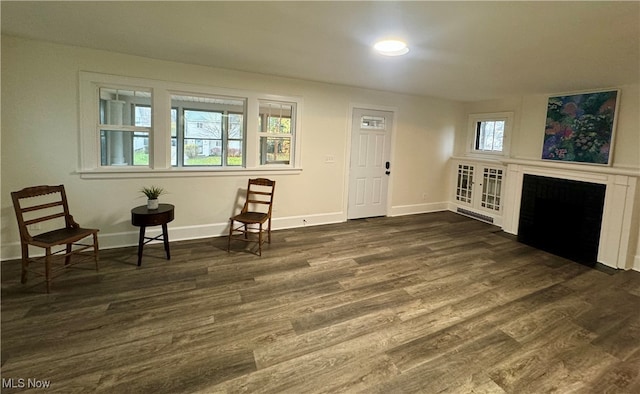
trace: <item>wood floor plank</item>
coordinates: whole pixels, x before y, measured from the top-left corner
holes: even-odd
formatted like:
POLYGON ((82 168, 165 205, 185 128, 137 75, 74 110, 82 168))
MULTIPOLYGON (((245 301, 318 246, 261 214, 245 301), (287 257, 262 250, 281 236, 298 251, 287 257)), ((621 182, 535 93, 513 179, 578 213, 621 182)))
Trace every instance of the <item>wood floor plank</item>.
POLYGON ((340 323, 284 338, 278 338, 269 344, 255 349, 256 363, 260 369, 316 351, 326 348, 372 332, 384 330, 390 325, 398 323, 395 313, 390 310, 384 310, 360 316, 340 323))
POLYGON ((602 371, 593 381, 592 391, 599 393, 613 393, 628 394, 640 392, 640 363, 618 361, 608 364, 602 371))
MULTIPOLYGON (((379 369, 377 363, 380 358, 384 358, 382 351, 388 342, 388 335, 384 330, 369 333, 301 356, 258 370, 250 376, 244 376, 225 382, 218 387, 213 387, 211 391, 238 392, 242 391, 251 392, 286 393, 309 392, 335 392, 335 385, 342 385, 346 377, 367 375, 371 375, 371 371, 379 369)), ((395 370, 391 364, 390 368, 382 368, 387 373, 396 374, 395 370)))
POLYGON ((381 311, 393 306, 409 302, 413 300, 411 296, 403 290, 395 290, 388 293, 354 302, 321 311, 317 311, 310 314, 293 319, 292 323, 297 333, 299 334, 336 324, 345 321, 376 311, 381 311))
MULTIPOLYGON (((161 243, 146 247, 142 266, 138 268, 136 247, 101 250, 99 272, 79 264, 56 278, 48 296, 41 278, 30 277, 27 285, 21 285, 19 261, 1 263, 1 362, 3 379, 35 378, 52 382, 48 392, 71 393, 358 393, 536 393, 559 392, 636 394, 640 389, 640 272, 601 272, 524 245, 495 227, 451 212, 438 212, 429 214, 352 220, 342 223, 273 231, 272 243, 264 246, 262 258, 247 252, 246 245, 235 245, 227 253, 225 237, 172 242, 172 260, 166 260, 161 243)), ((16 388, 4 387, 2 393, 23 392, 16 388)))
POLYGON ((112 369, 103 375, 97 388, 97 392, 144 392, 153 393, 168 392, 172 393, 183 392, 185 387, 189 387, 189 390, 197 390, 218 382, 222 382, 256 371, 252 352, 244 351, 231 354, 217 354, 213 352, 187 352, 175 349, 173 355, 165 355, 159 360, 151 359, 147 361, 112 369))
POLYGON ((610 354, 622 360, 628 359, 637 349, 627 346, 631 343, 634 343, 635 339, 640 337, 640 311, 638 314, 629 316, 622 320, 608 331, 599 335, 592 343, 610 354))
MULTIPOLYGON (((568 320, 561 320, 556 323, 526 342, 522 343, 522 351, 508 357, 491 367, 489 374, 493 380, 508 392, 519 392, 530 387, 537 387, 546 392, 542 387, 546 384, 549 391, 560 384, 559 379, 568 378, 568 374, 557 373, 556 369, 565 367, 563 360, 567 360, 571 353, 584 351, 588 347, 593 353, 597 354, 597 361, 601 360, 604 353, 595 348, 591 348, 590 341, 594 339, 596 335, 574 324, 568 320), (549 370, 551 364, 555 370, 549 370), (553 379, 549 379, 549 375, 553 375, 553 379)), ((607 362, 613 361, 613 357, 607 356, 607 362)), ((571 370, 576 373, 581 372, 571 370)))

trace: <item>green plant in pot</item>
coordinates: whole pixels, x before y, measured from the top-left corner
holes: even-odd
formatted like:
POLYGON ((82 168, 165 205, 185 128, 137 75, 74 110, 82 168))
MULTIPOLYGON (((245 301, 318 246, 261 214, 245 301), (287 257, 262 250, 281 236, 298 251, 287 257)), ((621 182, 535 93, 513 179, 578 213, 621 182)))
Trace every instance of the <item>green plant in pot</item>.
POLYGON ((158 199, 160 195, 165 194, 164 189, 160 187, 155 186, 145 187, 141 188, 140 192, 147 197, 148 201, 147 200, 147 205, 148 209, 158 209, 159 203, 158 199))

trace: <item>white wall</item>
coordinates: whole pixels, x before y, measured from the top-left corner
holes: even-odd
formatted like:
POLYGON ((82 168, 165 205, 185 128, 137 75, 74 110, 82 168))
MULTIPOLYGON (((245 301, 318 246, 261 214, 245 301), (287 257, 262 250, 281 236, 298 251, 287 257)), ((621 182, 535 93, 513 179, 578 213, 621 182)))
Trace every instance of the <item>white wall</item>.
POLYGON ((9 193, 27 186, 42 184, 65 184, 72 212, 79 223, 100 228, 101 248, 137 244, 137 229, 130 224, 130 208, 146 203, 137 192, 142 185, 156 184, 170 191, 161 201, 176 204, 176 218, 169 226, 171 240, 221 235, 225 228, 239 189, 244 188, 249 174, 235 176, 138 179, 81 179, 75 172, 78 167, 78 72, 85 71, 139 77, 277 94, 302 96, 304 100, 302 153, 304 169, 301 174, 269 176, 278 181, 274 209, 274 227, 300 226, 304 217, 309 225, 346 220, 346 178, 348 174, 348 133, 350 125, 350 105, 360 103, 397 109, 395 143, 393 150, 390 215, 412 213, 445 208, 448 195, 447 162, 453 151, 456 128, 463 116, 462 103, 260 75, 171 62, 2 36, 1 167, 1 258, 5 260, 19 257, 19 239, 9 193), (335 156, 335 163, 325 164, 325 155, 335 156))
MULTIPOLYGON (((532 160, 540 160, 542 149, 546 118, 547 102, 549 96, 571 92, 550 92, 544 95, 534 95, 476 102, 465 103, 464 108, 465 116, 473 113, 514 112, 514 123, 510 154, 512 158, 532 160)), ((607 88, 620 89, 619 105, 617 123, 614 139, 613 160, 612 167, 640 170, 640 86, 636 84, 617 87, 592 87, 593 91, 607 88)), ((456 137, 455 154, 460 156, 464 155, 467 130, 463 127, 459 127, 456 137)))

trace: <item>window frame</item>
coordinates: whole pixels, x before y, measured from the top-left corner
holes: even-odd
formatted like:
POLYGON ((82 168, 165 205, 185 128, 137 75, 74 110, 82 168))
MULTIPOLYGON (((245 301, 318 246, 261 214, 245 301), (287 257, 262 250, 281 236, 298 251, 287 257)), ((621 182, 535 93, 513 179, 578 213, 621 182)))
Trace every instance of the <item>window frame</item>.
MULTIPOLYGON (((193 168, 198 169, 202 168, 221 169, 234 168, 232 169, 245 168, 246 158, 246 130, 247 98, 236 95, 232 96, 227 95, 195 94, 191 92, 179 92, 171 91, 171 112, 176 111, 176 137, 170 137, 176 140, 176 163, 171 165, 175 168, 193 168), (199 138, 189 137, 185 135, 188 126, 185 115, 185 111, 216 113, 220 114, 220 128, 221 138, 199 138), (220 164, 185 164, 185 140, 203 140, 220 141, 221 151, 221 159, 220 164), (229 141, 240 141, 242 156, 242 165, 229 164, 229 141), (242 119, 241 125, 242 133, 242 138, 229 138, 229 115, 240 115, 242 119), (242 102, 240 112, 234 107, 231 111, 226 103, 208 103, 198 99, 228 100, 242 102), (185 98, 195 99, 195 101, 183 100, 185 98)), ((196 127, 203 127, 203 123, 196 122, 196 127)))
POLYGON ((295 102, 288 102, 280 100, 259 99, 259 105, 265 103, 291 106, 291 112, 290 116, 272 116, 272 114, 262 114, 259 110, 258 133, 258 139, 260 160, 259 163, 263 166, 287 166, 295 160, 295 149, 291 149, 291 146, 295 146, 296 137, 296 120, 297 106, 295 102), (263 138, 289 139, 290 152, 289 157, 289 164, 281 160, 269 160, 265 157, 263 157, 262 142, 263 138), (276 133, 269 131, 271 119, 280 119, 279 123, 282 124, 282 119, 289 119, 289 127, 290 131, 287 133, 276 133))
POLYGON ((513 125, 513 120, 514 116, 513 112, 498 112, 496 113, 478 113, 469 115, 468 126, 468 132, 466 152, 466 156, 471 156, 488 158, 509 157, 510 153, 510 142, 511 132, 513 125), (494 121, 505 121, 502 144, 502 151, 489 151, 480 149, 476 149, 478 128, 478 124, 484 122, 491 122, 494 121))
MULTIPOLYGON (((296 174, 302 171, 301 149, 302 133, 301 123, 303 104, 303 98, 299 96, 285 96, 235 89, 220 88, 207 86, 81 71, 79 77, 79 158, 77 172, 84 178, 134 177, 142 172, 148 176, 216 176, 236 173, 265 175, 265 171, 276 174, 296 174), (224 96, 244 100, 244 162, 243 166, 172 166, 171 159, 171 110, 176 109, 171 104, 172 94, 179 94, 213 96, 224 96), (151 127, 149 131, 149 166, 102 166, 100 159, 99 112, 97 102, 98 93, 101 87, 151 91, 151 127), (293 114, 291 141, 291 159, 289 164, 260 164, 260 135, 258 128, 259 105, 260 100, 275 101, 295 104, 295 114, 293 114)), ((179 134, 175 144, 178 150, 179 139, 179 134)))
POLYGON ((129 167, 148 167, 148 165, 135 164, 135 138, 149 138, 150 132, 152 128, 151 124, 147 125, 138 125, 136 122, 136 110, 138 106, 146 106, 151 108, 152 91, 148 89, 142 89, 112 85, 100 85, 97 90, 97 97, 93 104, 98 106, 97 112, 98 116, 96 120, 97 126, 97 132, 100 143, 99 150, 99 160, 100 166, 117 166, 122 164, 114 164, 106 165, 102 162, 111 161, 110 144, 105 142, 112 138, 110 133, 120 133, 122 141, 119 147, 121 151, 121 156, 123 160, 129 160, 131 163, 121 163, 129 167), (125 96, 134 98, 128 101, 121 101, 122 105, 122 110, 120 122, 110 123, 106 118, 107 114, 108 100, 103 98, 102 91, 104 87, 106 91, 114 90, 117 96, 119 91, 130 91, 134 96, 126 95, 125 96), (141 101, 136 93, 142 93, 149 94, 149 103, 137 104, 141 101), (127 122, 123 122, 125 118, 129 118, 127 122), (128 144, 123 142, 128 139, 128 144), (102 146, 104 141, 107 146, 102 146), (107 157, 102 156, 105 152, 107 157))

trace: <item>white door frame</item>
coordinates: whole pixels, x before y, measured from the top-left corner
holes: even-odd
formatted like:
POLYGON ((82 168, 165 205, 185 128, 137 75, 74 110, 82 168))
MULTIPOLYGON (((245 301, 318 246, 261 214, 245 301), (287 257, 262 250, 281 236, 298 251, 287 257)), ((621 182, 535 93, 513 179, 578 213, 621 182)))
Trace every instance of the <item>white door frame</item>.
POLYGON ((350 103, 347 116, 348 122, 345 149, 345 169, 344 186, 345 193, 343 193, 343 217, 344 221, 348 221, 348 210, 350 174, 351 152, 352 147, 353 117, 354 109, 358 108, 360 109, 382 111, 392 112, 394 120, 391 130, 391 136, 390 159, 391 164, 390 169, 391 173, 388 184, 387 197, 386 216, 390 216, 392 205, 392 195, 395 166, 395 155, 396 133, 398 122, 398 108, 396 107, 357 103, 350 103))

